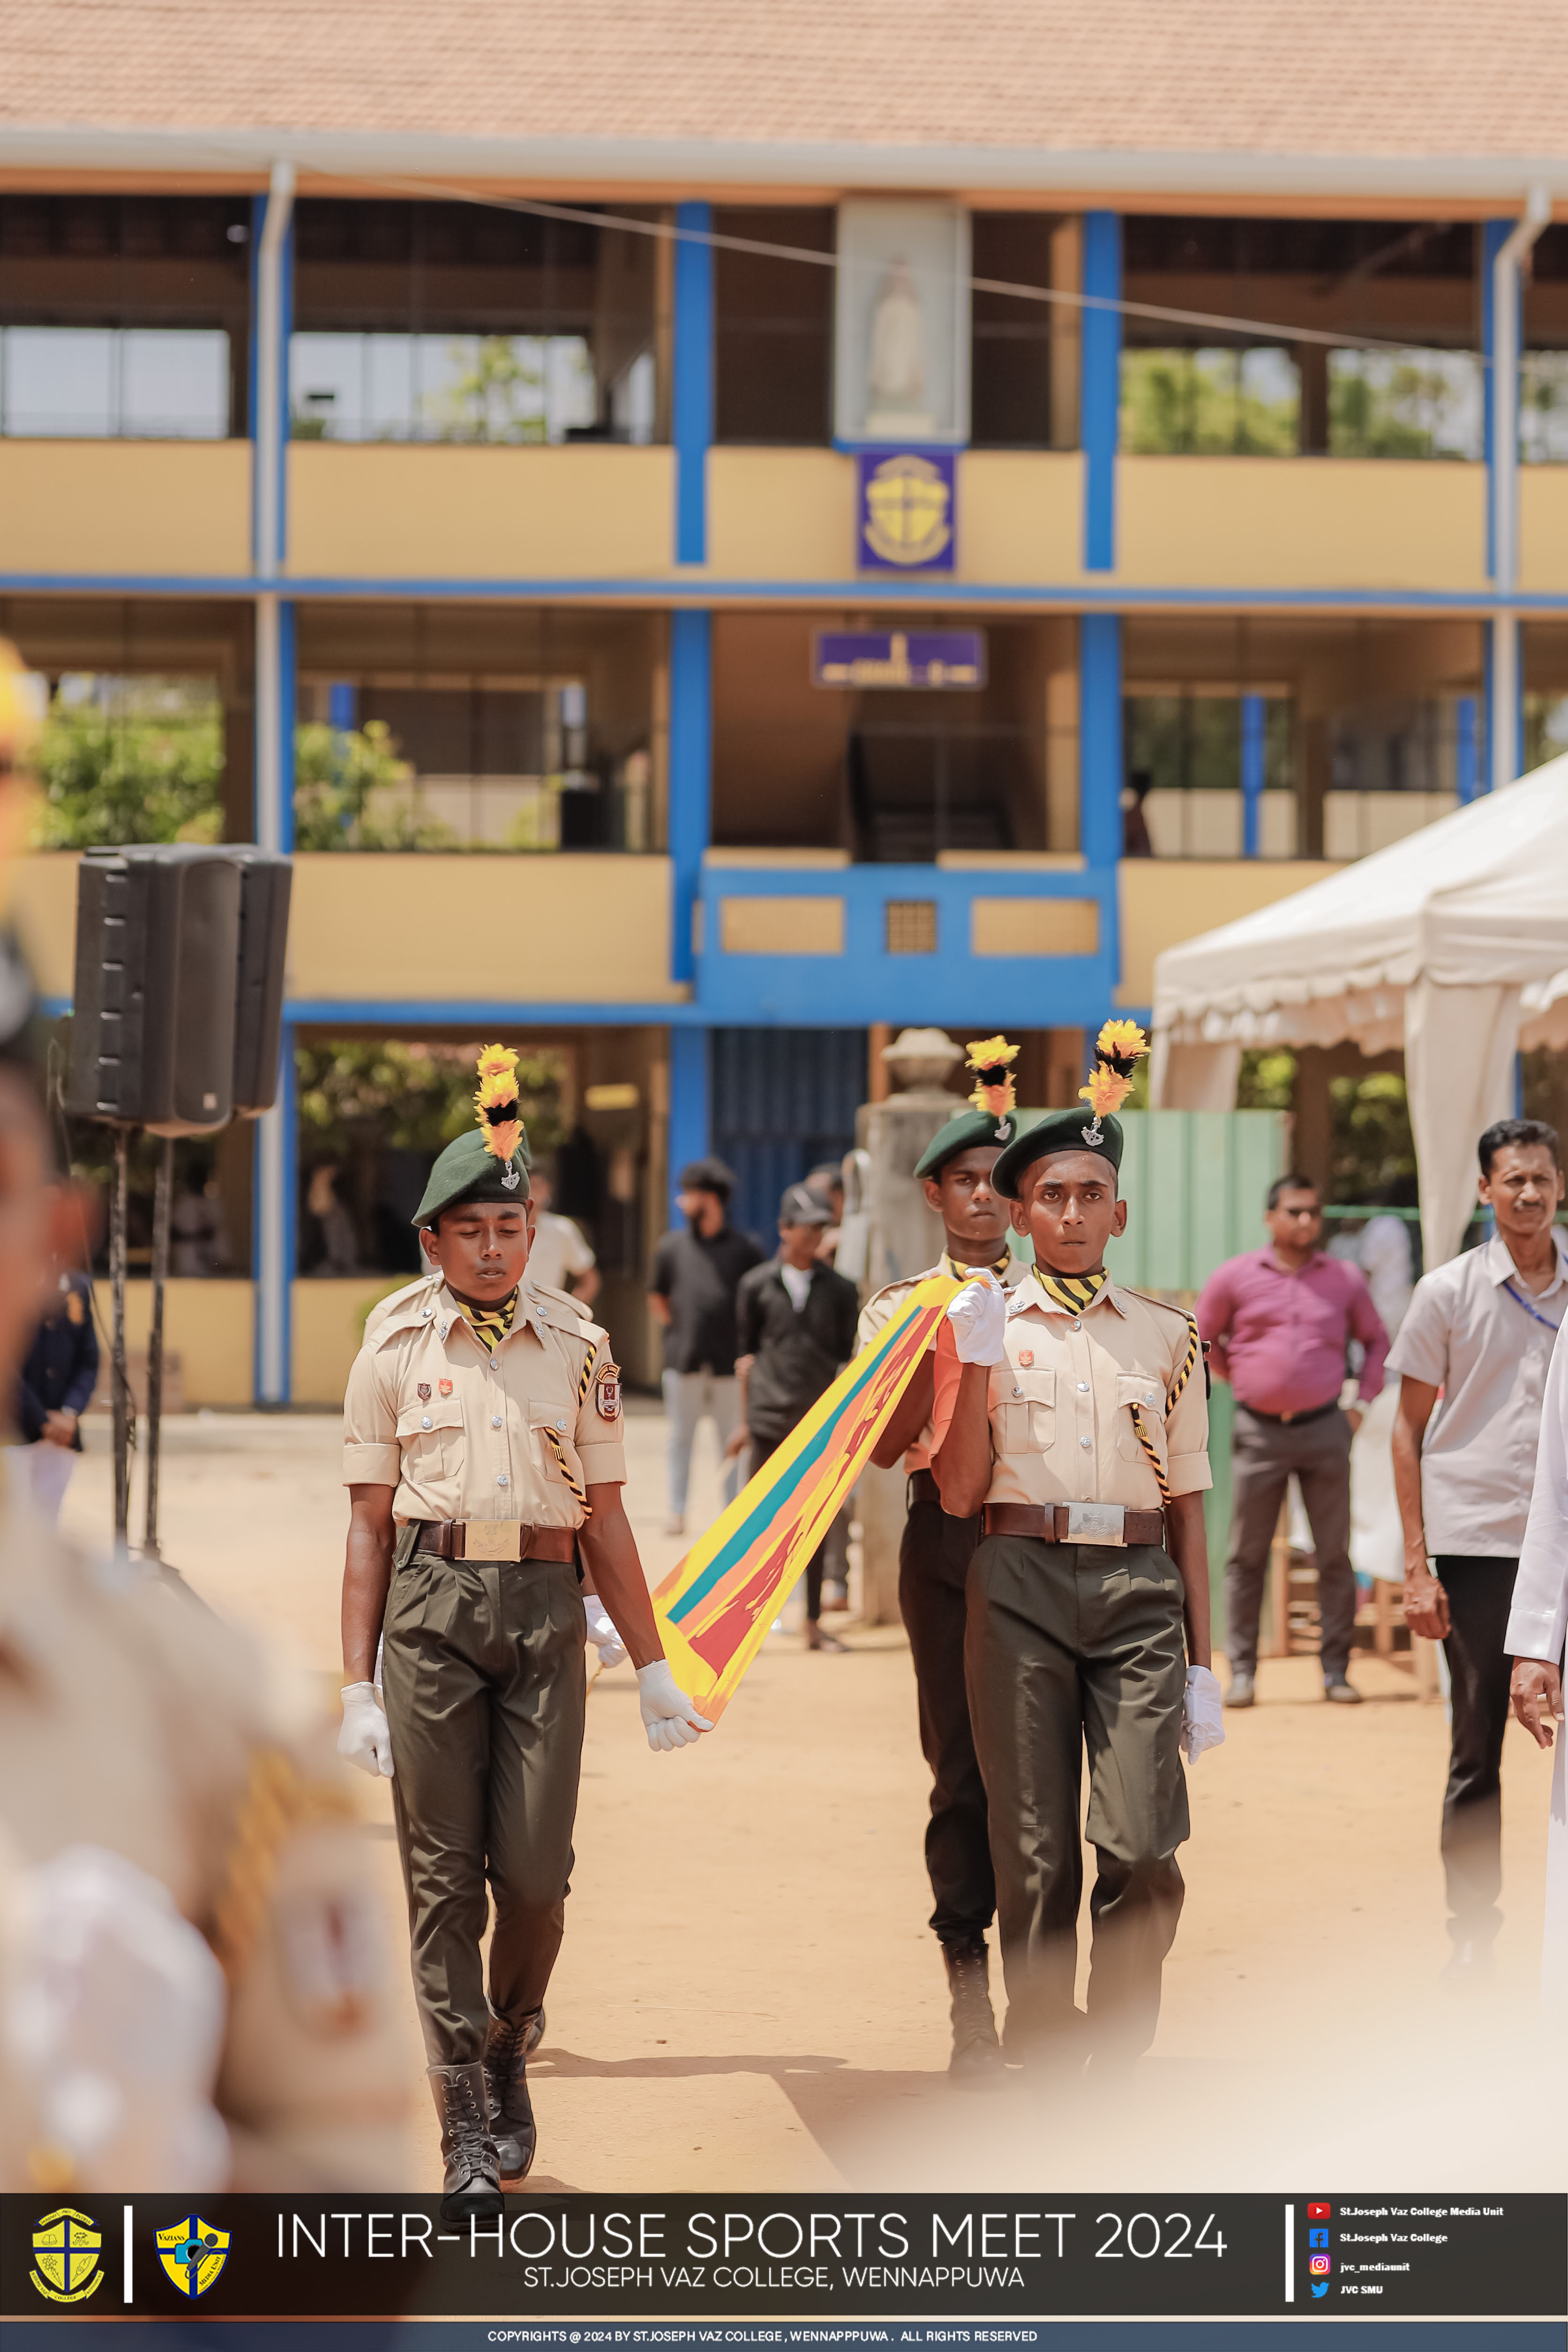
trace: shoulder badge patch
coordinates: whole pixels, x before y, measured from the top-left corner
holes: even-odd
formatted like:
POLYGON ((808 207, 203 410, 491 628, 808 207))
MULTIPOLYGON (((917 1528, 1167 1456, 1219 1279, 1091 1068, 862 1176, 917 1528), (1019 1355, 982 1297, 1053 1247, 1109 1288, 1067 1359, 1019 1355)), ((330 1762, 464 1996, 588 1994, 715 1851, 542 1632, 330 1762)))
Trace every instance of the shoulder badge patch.
POLYGON ((611 1361, 601 1370, 596 1383, 596 1409, 601 1420, 613 1421, 620 1417, 622 1409, 621 1377, 619 1368, 611 1361))
POLYGON ((421 1402, 429 1402, 432 1392, 431 1384, 427 1381, 421 1381, 416 1384, 416 1391, 421 1402))

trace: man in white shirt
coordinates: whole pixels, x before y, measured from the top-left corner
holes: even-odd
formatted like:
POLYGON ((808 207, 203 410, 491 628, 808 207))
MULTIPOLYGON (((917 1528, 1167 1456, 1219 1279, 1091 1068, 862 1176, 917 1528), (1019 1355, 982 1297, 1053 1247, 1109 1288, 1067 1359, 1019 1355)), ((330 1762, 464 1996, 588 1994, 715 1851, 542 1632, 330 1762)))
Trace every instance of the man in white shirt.
POLYGON ((585 1307, 592 1303, 601 1284, 594 1252, 573 1220, 550 1212, 552 1186, 549 1178, 536 1174, 531 1180, 536 1219, 534 1239, 529 1251, 528 1280, 559 1290, 568 1290, 585 1307))
POLYGON ((1568 1302, 1568 1257, 1552 1223, 1565 1190, 1558 1137, 1542 1122, 1512 1119, 1490 1126, 1479 1139, 1479 1198, 1492 1211, 1497 1231, 1489 1242, 1436 1269, 1418 1283, 1388 1361, 1402 1381, 1392 1447, 1405 1548, 1405 1613, 1413 1633, 1444 1642, 1451 1682, 1452 1744, 1441 1836, 1454 1948, 1449 1978, 1469 1981, 1487 1974, 1500 1918, 1500 1754, 1509 1709, 1509 1669, 1505 1641, 1529 1507, 1549 1363, 1568 1302), (1428 1429, 1440 1391, 1443 1408, 1428 1429))
POLYGON ((1550 1807, 1542 1990, 1544 2002, 1560 2019, 1568 2004, 1568 1732, 1563 1696, 1564 1644, 1568 1623, 1568 1359, 1560 1339, 1553 1349, 1546 1384, 1535 1480, 1504 1645, 1513 1659, 1511 1692, 1515 1716, 1542 1749, 1555 1749, 1550 1807))

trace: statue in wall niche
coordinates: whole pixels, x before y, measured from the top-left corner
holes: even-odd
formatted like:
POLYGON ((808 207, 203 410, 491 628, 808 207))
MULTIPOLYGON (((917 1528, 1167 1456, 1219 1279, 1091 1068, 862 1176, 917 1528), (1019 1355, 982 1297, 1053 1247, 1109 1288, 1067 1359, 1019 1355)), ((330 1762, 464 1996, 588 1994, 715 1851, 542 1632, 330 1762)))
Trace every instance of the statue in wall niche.
POLYGON ((907 261, 894 259, 873 310, 868 365, 866 431, 873 435, 916 435, 932 430, 934 420, 925 406, 925 332, 921 299, 907 261))

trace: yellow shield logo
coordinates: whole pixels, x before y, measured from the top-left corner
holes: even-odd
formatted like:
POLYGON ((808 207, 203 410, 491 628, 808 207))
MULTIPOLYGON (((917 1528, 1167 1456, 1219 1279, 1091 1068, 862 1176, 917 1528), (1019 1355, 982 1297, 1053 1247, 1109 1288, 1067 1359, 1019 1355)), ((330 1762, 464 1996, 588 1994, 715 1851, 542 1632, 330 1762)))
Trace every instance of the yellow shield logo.
POLYGON ((99 2266, 102 2239, 92 2219, 74 2209, 62 2208, 41 2219, 33 2231, 32 2244, 37 2267, 30 2273, 31 2282, 45 2298, 58 2303, 78 2303, 90 2296, 103 2282, 99 2266))
POLYGON ((224 2269, 230 2242, 230 2234, 213 2226, 193 2212, 179 2221, 154 2233, 160 2260, 171 2281, 182 2294, 193 2300, 208 2291, 224 2269))
POLYGON ((866 488, 867 520, 864 538, 883 562, 903 567, 913 567, 932 562, 947 546, 953 534, 948 520, 949 492, 938 468, 913 453, 890 457, 876 467, 866 488))

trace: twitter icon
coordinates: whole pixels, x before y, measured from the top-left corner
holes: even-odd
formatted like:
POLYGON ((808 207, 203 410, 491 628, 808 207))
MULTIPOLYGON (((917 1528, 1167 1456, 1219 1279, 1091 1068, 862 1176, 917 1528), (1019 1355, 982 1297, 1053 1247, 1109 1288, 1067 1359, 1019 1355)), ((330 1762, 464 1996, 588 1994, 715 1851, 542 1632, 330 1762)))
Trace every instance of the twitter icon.
POLYGON ((1312 2281, 1312 2294, 1316 2299, 1321 2299, 1327 2295, 1329 2289, 1327 2282, 1312 2281))

